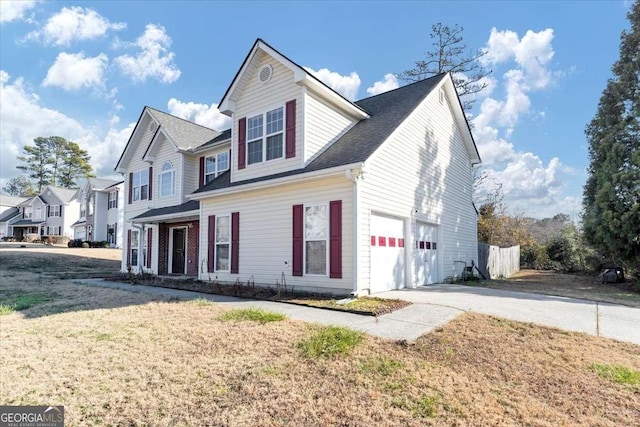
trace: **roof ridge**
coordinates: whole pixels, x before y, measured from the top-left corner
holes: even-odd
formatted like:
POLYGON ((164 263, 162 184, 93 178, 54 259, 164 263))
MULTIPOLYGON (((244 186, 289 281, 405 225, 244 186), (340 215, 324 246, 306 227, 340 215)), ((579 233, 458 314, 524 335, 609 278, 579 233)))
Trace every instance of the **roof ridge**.
POLYGON ((192 125, 198 126, 203 128, 209 130, 216 132, 220 132, 219 130, 215 129, 205 126, 184 118, 179 117, 150 106, 146 105, 145 104, 145 108, 152 110, 171 117, 188 123, 192 125))
POLYGON ((418 84, 423 83, 428 80, 430 80, 445 76, 449 72, 443 72, 427 78, 423 79, 401 86, 394 89, 379 93, 368 97, 362 98, 354 102, 357 104, 362 101, 368 100, 379 96, 389 94, 393 92, 413 86, 418 84))

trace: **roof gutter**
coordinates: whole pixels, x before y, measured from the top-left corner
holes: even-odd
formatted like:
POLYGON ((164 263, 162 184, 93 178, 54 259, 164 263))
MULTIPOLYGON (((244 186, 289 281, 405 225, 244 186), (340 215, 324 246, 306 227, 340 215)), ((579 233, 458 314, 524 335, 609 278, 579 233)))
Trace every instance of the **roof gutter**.
POLYGON ((361 170, 364 166, 363 162, 349 164, 296 175, 292 175, 268 180, 255 182, 236 186, 231 186, 226 188, 199 193, 191 193, 185 197, 190 200, 201 200, 206 198, 255 190, 273 187, 288 183, 296 182, 297 183, 308 181, 323 177, 344 175, 346 170, 361 170))
POLYGON ((199 210, 194 210, 190 211, 187 211, 169 214, 139 218, 134 218, 129 221, 133 224, 139 224, 159 222, 163 222, 167 220, 176 219, 184 219, 188 217, 199 217, 199 210))

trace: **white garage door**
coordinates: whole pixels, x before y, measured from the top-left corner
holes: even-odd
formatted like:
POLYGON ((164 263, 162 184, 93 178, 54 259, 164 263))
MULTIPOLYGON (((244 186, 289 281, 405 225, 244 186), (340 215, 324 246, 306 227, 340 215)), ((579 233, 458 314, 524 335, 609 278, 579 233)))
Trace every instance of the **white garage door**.
POLYGON ((416 222, 416 231, 414 252, 415 254, 415 263, 417 283, 419 285, 436 283, 438 280, 438 273, 437 269, 438 261, 438 236, 437 227, 433 225, 420 222, 416 222))
POLYGON ((370 229, 371 261, 370 275, 371 273, 370 284, 372 293, 401 288, 405 282, 404 226, 404 220, 377 215, 372 215, 370 229))

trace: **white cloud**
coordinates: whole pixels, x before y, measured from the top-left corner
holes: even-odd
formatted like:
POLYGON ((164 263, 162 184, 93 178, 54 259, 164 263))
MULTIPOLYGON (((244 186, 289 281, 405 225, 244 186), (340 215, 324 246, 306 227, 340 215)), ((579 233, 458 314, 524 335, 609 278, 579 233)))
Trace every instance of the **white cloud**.
POLYGON ((81 7, 63 7, 59 12, 50 17, 42 29, 31 33, 26 37, 29 39, 41 39, 47 44, 51 44, 61 46, 67 46, 76 40, 90 40, 103 36, 110 30, 118 31, 126 28, 126 23, 112 23, 92 9, 84 9, 81 7))
POLYGON ((316 71, 308 67, 303 67, 306 70, 328 86, 346 98, 352 101, 356 99, 361 82, 359 76, 355 71, 346 76, 340 75, 339 73, 333 72, 326 68, 316 71))
POLYGON ((143 35, 138 38, 134 44, 140 51, 134 56, 128 55, 119 56, 115 60, 124 74, 128 75, 134 82, 143 82, 150 78, 155 78, 164 83, 171 83, 175 81, 180 77, 181 73, 174 62, 175 53, 168 50, 173 40, 166 33, 164 27, 152 24, 148 24, 143 35))
POLYGON ((9 22, 16 20, 20 20, 24 18, 24 14, 29 10, 34 7, 37 1, 31 0, 2 0, 0 3, 0 23, 9 22))
POLYGON ((389 91, 398 88, 399 84, 395 75, 390 73, 384 75, 384 80, 380 81, 376 81, 373 85, 366 90, 369 95, 375 95, 389 91))
POLYGON ((41 105, 39 98, 24 82, 22 78, 12 79, 9 74, 0 69, 0 102, 3 106, 0 110, 0 144, 3 150, 0 159, 0 186, 5 185, 7 180, 19 174, 16 157, 22 154, 23 146, 32 144, 34 138, 41 136, 46 137, 56 135, 61 136, 78 143, 80 147, 87 150, 91 157, 91 163, 97 175, 105 178, 114 176, 113 169, 130 135, 135 123, 129 125, 121 129, 112 128, 108 130, 104 138, 99 137, 97 130, 83 125, 78 121, 56 110, 41 105))
POLYGON ((104 73, 108 64, 108 59, 106 55, 102 53, 95 57, 85 58, 83 53, 72 54, 64 52, 60 52, 54 63, 48 70, 47 75, 43 82, 43 86, 56 86, 68 91, 77 90, 84 87, 93 87, 100 88, 104 87, 104 73))
POLYGON ((191 102, 184 102, 180 101, 175 98, 171 98, 168 102, 168 107, 169 113, 176 116, 216 130, 223 130, 228 129, 231 125, 231 119, 227 116, 220 113, 217 104, 213 104, 209 105, 191 102))

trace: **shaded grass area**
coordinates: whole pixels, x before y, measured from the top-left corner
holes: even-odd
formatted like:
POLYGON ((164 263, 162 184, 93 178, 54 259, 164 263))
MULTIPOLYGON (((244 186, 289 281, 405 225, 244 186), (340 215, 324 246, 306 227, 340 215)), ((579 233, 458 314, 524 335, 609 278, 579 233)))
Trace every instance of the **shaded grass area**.
POLYGON ((54 300, 58 295, 54 293, 47 293, 36 291, 28 291, 16 289, 9 290, 0 294, 0 315, 10 314, 16 311, 21 311, 54 300))
POLYGON ((283 314, 262 309, 248 308, 246 309, 238 309, 230 310, 221 315, 218 319, 223 322, 230 321, 251 321, 263 324, 271 322, 280 321, 284 320, 287 317, 283 314))

